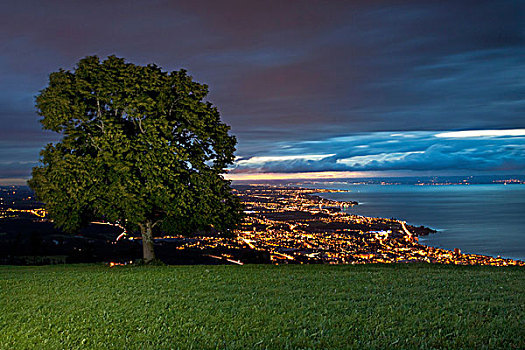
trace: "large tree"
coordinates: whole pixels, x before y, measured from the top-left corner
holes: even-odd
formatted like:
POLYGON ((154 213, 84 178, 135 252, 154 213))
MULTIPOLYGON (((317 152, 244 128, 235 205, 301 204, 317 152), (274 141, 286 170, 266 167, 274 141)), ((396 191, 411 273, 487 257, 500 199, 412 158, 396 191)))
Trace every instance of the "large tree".
POLYGON ((152 64, 145 66, 126 63, 124 59, 111 56, 102 61, 95 55, 80 60, 73 71, 60 70, 49 75, 49 85, 36 97, 36 104, 43 128, 59 133, 61 141, 46 146, 41 152, 41 165, 34 168, 29 184, 48 211, 56 225, 68 231, 74 231, 93 220, 101 218, 139 229, 142 236, 144 261, 149 262, 155 259, 153 240, 154 228, 184 234, 212 228, 226 235, 240 219, 240 203, 231 192, 230 183, 222 177, 227 165, 233 163, 236 139, 227 132, 231 128, 221 121, 217 108, 205 100, 208 90, 206 85, 195 82, 184 70, 167 72, 152 64))

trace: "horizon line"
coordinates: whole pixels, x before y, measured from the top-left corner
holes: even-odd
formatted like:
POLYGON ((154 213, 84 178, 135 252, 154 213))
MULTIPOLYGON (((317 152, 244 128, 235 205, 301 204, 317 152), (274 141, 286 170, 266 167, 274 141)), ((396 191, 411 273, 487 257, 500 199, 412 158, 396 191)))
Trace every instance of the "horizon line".
MULTIPOLYGON (((473 173, 458 173, 438 174, 435 172, 410 173, 402 172, 398 173, 394 172, 390 172, 386 173, 381 171, 320 171, 316 172, 304 172, 282 173, 265 172, 257 173, 228 173, 223 175, 226 180, 237 181, 261 181, 284 180, 311 180, 334 179, 365 178, 398 178, 421 177, 430 177, 434 176, 441 177, 466 176, 525 176, 525 174, 513 173, 489 173, 485 174, 473 173)), ((30 178, 0 178, 0 186, 27 186, 27 182, 30 178)))

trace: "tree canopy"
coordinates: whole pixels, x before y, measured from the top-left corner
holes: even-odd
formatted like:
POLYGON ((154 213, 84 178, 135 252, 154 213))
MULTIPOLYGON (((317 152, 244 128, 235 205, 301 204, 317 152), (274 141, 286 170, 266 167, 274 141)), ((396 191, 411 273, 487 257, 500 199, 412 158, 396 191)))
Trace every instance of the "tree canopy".
POLYGON ((233 162, 236 140, 229 132, 230 127, 221 121, 217 108, 205 100, 209 87, 192 80, 185 70, 166 72, 152 64, 144 66, 127 63, 124 59, 112 56, 102 61, 94 55, 80 60, 73 71, 63 70, 50 74, 48 86, 36 97, 36 106, 44 128, 61 134, 61 141, 46 146, 41 152, 41 165, 34 168, 29 183, 39 199, 44 202, 50 216, 59 227, 72 232, 95 219, 103 218, 114 222, 119 221, 130 227, 141 228, 145 261, 155 259, 153 247, 153 229, 158 226, 167 231, 185 234, 213 227, 223 234, 228 233, 240 219, 240 202, 231 192, 230 183, 221 176, 227 166, 233 162))

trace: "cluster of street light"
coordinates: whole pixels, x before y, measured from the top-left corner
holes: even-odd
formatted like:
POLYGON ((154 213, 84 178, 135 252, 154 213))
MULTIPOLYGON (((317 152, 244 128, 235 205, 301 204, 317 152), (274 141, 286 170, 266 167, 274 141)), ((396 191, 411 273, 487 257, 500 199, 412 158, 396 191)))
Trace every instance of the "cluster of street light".
MULTIPOLYGON (((429 228, 410 226, 398 219, 374 218, 348 214, 345 209, 358 204, 354 202, 341 202, 324 199, 317 194, 325 192, 342 192, 338 190, 311 189, 288 187, 278 187, 266 185, 237 187, 234 191, 245 205, 245 218, 234 237, 224 237, 219 235, 188 237, 180 235, 166 235, 156 238, 157 243, 168 242, 177 242, 176 249, 197 249, 213 253, 209 256, 241 264, 242 262, 229 253, 241 249, 247 249, 267 253, 273 263, 311 263, 344 264, 418 262, 469 265, 495 265, 499 266, 516 265, 525 266, 525 262, 515 260, 472 254, 462 254, 459 250, 451 251, 418 244, 418 237, 434 232, 429 228)), ((22 209, 3 208, 0 212, 0 218, 7 218, 22 214, 29 214, 42 218, 46 218, 46 211, 40 208, 22 209)), ((141 238, 128 235, 124 230, 117 240, 122 238, 132 240, 141 238)))
POLYGON ((320 198, 315 193, 331 191, 294 188, 253 187, 238 192, 245 204, 248 212, 243 229, 239 233, 239 237, 249 242, 256 249, 271 251, 274 262, 285 261, 293 261, 301 263, 313 262, 336 264, 415 262, 421 262, 468 265, 525 265, 525 262, 473 254, 461 254, 460 250, 451 251, 420 245, 417 236, 428 234, 433 230, 407 225, 402 221, 394 219, 374 218, 351 215, 344 212, 344 207, 356 203, 343 203, 320 198))

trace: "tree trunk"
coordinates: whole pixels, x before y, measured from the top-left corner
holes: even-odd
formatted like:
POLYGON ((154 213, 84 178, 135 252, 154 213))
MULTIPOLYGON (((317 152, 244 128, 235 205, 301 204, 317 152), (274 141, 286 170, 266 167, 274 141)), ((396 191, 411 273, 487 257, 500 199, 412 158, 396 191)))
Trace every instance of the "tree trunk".
POLYGON ((144 225, 140 225, 142 238, 143 252, 143 259, 146 264, 149 263, 155 259, 154 244, 153 240, 152 227, 152 221, 147 221, 144 225))

